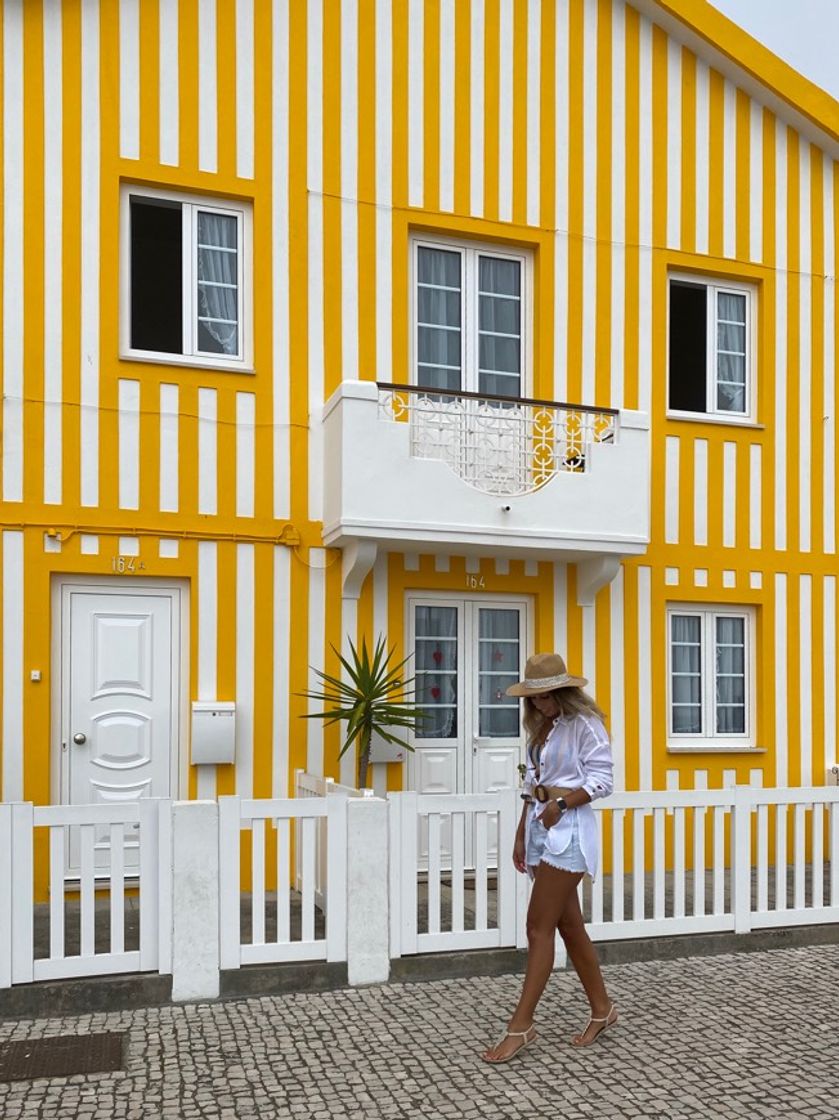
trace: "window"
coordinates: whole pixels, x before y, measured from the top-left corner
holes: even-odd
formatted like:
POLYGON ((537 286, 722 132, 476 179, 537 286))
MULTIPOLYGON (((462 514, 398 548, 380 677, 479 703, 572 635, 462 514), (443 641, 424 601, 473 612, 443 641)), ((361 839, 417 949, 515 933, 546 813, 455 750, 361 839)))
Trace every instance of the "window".
POLYGON ((739 747, 745 749, 754 746, 753 641, 754 616, 751 610, 718 607, 698 608, 685 606, 668 609, 669 739, 671 747, 739 747))
POLYGON ((248 369, 251 360, 249 291, 250 212, 246 205, 124 186, 122 201, 122 277, 123 295, 121 333, 123 357, 237 369, 248 369))
POLYGON ((669 287, 669 408, 671 412, 709 415, 719 419, 753 419, 754 351, 753 331, 755 291, 748 286, 683 277, 671 277, 669 287))
POLYGON ((529 259, 525 254, 504 253, 485 247, 450 242, 438 243, 416 240, 413 245, 414 291, 414 375, 417 386, 452 391, 470 391, 493 396, 516 398, 525 395, 527 382, 529 259))

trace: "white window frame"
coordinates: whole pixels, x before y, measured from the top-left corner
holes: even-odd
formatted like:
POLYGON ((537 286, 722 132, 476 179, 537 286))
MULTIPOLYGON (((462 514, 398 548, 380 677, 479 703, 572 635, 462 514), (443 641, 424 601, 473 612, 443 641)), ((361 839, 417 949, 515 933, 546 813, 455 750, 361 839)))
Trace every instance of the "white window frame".
POLYGON ((252 240, 252 210, 251 203, 122 183, 120 194, 120 357, 125 360, 253 373, 252 240), (181 261, 182 276, 183 353, 172 353, 131 348, 131 258, 130 201, 132 197, 156 198, 180 204, 183 208, 181 261), (197 350, 197 317, 195 305, 197 252, 197 215, 199 210, 236 217, 238 233, 238 256, 239 352, 237 356, 205 353, 197 350))
POLYGON ((410 237, 410 280, 409 303, 410 325, 410 382, 417 385, 418 275, 418 249, 425 248, 459 252, 461 256, 462 299, 461 332, 462 345, 461 356, 461 391, 478 392, 479 342, 478 256, 485 255, 500 259, 517 261, 521 266, 521 397, 533 396, 532 360, 533 288, 533 255, 529 250, 516 248, 506 249, 496 244, 439 236, 425 236, 417 234, 410 237))
POLYGON ((734 424, 753 424, 757 422, 756 370, 757 340, 757 285, 735 281, 722 276, 708 276, 689 273, 669 272, 667 287, 667 380, 668 416, 675 418, 701 419, 708 422, 734 424), (670 384, 670 294, 673 281, 706 288, 706 412, 672 409, 669 402, 670 384), (745 391, 746 411, 739 413, 719 410, 716 406, 717 388, 717 327, 716 310, 718 294, 744 295, 746 299, 746 353, 745 370, 746 382, 745 391))
POLYGON ((756 730, 756 613, 754 607, 698 603, 669 603, 666 610, 667 694, 667 745, 669 751, 737 751, 758 750, 755 742, 756 730), (704 731, 702 735, 678 733, 673 732, 672 681, 672 616, 694 616, 702 619, 701 694, 704 731), (745 668, 745 730, 742 734, 716 733, 716 675, 715 668, 716 620, 721 617, 736 617, 744 620, 745 668))

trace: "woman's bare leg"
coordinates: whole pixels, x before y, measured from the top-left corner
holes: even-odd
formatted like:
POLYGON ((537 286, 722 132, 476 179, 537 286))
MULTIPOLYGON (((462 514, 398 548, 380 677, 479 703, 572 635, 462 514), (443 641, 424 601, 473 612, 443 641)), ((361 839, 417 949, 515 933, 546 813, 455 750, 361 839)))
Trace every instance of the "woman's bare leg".
MULTIPOLYGON (((582 984, 591 1007, 591 1017, 603 1019, 610 1015, 611 1004, 603 979, 596 950, 586 931, 576 890, 567 901, 557 925, 572 963, 582 984)), ((579 1044, 591 1042, 606 1026, 606 1022, 590 1024, 582 1034, 575 1037, 574 1041, 579 1044)), ((616 1020, 618 1012, 613 1012, 610 1017, 612 1022, 616 1020)))
MULTIPOLYGON (((528 955, 526 972, 520 999, 508 1025, 508 1031, 525 1032, 532 1026, 535 1009, 553 969, 556 930, 570 898, 576 899, 576 888, 583 875, 561 870, 541 862, 536 870, 527 916, 528 955)), ((488 1060, 501 1060, 523 1045, 523 1039, 507 1037, 498 1045, 487 1050, 483 1056, 488 1060)))

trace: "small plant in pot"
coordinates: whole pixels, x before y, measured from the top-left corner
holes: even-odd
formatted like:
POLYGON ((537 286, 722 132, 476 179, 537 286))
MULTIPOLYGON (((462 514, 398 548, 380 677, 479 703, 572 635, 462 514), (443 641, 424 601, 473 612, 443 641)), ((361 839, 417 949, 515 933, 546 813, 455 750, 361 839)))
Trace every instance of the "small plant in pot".
POLYGON ((413 705, 413 678, 403 680, 403 669, 409 658, 393 664, 395 649, 387 650, 384 637, 377 638, 371 658, 366 641, 362 639, 360 651, 350 640, 348 657, 344 657, 332 647, 346 673, 346 680, 312 667, 323 689, 306 691, 301 696, 325 705, 323 710, 304 714, 302 718, 323 719, 327 725, 346 720, 347 726, 339 758, 356 744, 358 752, 358 787, 365 788, 367 781, 371 744, 374 734, 389 743, 413 750, 409 742, 394 733, 393 729, 415 730, 417 722, 425 717, 423 711, 413 705))

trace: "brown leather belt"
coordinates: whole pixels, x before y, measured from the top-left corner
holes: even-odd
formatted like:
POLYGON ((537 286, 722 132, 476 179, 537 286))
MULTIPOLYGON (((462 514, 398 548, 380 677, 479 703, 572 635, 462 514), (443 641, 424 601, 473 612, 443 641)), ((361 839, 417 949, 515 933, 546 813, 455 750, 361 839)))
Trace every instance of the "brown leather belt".
POLYGON ((548 786, 541 784, 537 784, 533 789, 533 795, 536 801, 543 804, 552 799, 564 798, 575 791, 574 789, 562 787, 548 786))

